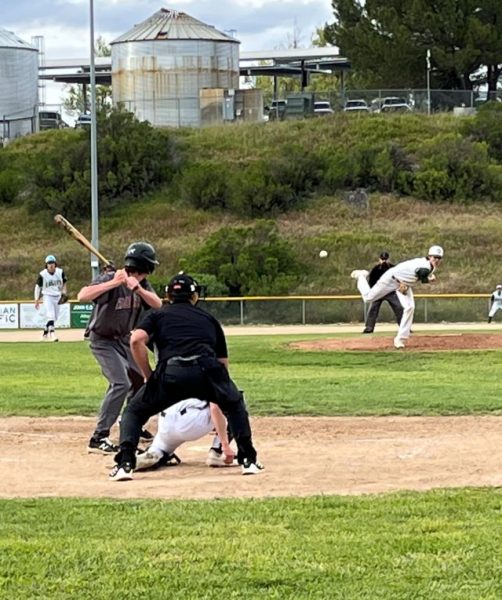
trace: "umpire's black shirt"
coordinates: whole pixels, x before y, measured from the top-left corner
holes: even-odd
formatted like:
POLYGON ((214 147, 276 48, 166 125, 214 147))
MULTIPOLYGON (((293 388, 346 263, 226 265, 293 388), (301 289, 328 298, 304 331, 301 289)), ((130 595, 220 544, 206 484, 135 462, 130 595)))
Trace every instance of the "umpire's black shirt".
POLYGON ((222 358, 228 358, 226 342, 222 327, 216 318, 196 306, 184 302, 182 303, 168 304, 157 310, 151 311, 140 321, 137 328, 145 331, 157 348, 159 353, 163 360, 176 356, 186 357, 195 355, 222 358))
POLYGON ((368 281, 370 288, 373 287, 383 274, 389 269, 394 266, 392 263, 386 262, 382 262, 384 263, 379 263, 373 267, 369 274, 368 281))

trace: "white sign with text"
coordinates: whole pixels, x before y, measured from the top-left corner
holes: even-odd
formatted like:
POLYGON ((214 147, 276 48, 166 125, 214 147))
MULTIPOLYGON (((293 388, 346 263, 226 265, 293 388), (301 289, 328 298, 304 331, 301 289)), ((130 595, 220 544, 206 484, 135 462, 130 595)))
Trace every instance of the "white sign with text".
MULTIPOLYGON (((26 304, 20 303, 20 328, 35 329, 42 329, 46 326, 47 318, 43 305, 42 303, 37 311, 33 303, 26 304)), ((60 306, 60 311, 59 316, 55 324, 56 328, 70 328, 70 307, 69 302, 60 306)))
POLYGON ((18 318, 19 313, 17 304, 0 304, 0 329, 18 329, 18 318))

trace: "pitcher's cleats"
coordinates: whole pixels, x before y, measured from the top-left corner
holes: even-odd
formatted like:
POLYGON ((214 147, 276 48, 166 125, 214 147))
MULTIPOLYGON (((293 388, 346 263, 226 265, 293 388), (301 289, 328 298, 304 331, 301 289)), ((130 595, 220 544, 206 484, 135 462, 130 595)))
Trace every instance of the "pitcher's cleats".
POLYGON ((256 460, 252 462, 245 458, 241 466, 243 476, 244 475, 248 475, 257 474, 264 470, 264 466, 256 460))
POLYGON ((101 454, 107 455, 110 454, 114 454, 119 451, 119 447, 111 442, 111 440, 107 437, 99 439, 92 437, 88 444, 88 453, 101 454))
POLYGON ((394 340, 394 347, 397 349, 404 349, 405 347, 405 343, 397 337, 395 337, 394 340))
POLYGON ((356 279, 357 279, 360 277, 367 277, 369 274, 370 273, 366 270, 353 270, 351 273, 351 278, 356 279))
POLYGON ((123 462, 114 466, 109 475, 109 479, 113 481, 127 481, 133 479, 133 469, 131 463, 127 462, 123 462))

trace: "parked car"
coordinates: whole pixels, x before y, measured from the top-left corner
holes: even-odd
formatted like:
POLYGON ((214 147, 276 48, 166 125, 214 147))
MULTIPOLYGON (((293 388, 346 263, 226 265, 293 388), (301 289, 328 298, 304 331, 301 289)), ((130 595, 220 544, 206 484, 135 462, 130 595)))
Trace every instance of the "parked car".
POLYGON ((386 97, 382 98, 378 98, 372 101, 372 108, 373 112, 379 112, 383 113, 394 112, 409 112, 412 110, 410 106, 407 102, 405 98, 399 97, 386 97))
POLYGON ((269 118, 264 120, 270 120, 283 119, 286 110, 287 104, 287 100, 283 99, 278 99, 272 101, 270 105, 266 105, 264 108, 264 114, 269 118))
POLYGON ((343 110, 347 112, 369 112, 369 108, 366 101, 363 99, 352 99, 346 101, 345 105, 343 110))
POLYGON ((39 130, 58 129, 68 127, 67 123, 63 120, 60 113, 55 111, 39 111, 39 130))
POLYGON ((91 125, 91 115, 87 114, 81 114, 77 119, 75 124, 75 128, 83 128, 91 125))
POLYGON ((332 114, 335 112, 334 111, 331 106, 329 101, 315 101, 314 104, 314 114, 315 116, 319 116, 332 114))

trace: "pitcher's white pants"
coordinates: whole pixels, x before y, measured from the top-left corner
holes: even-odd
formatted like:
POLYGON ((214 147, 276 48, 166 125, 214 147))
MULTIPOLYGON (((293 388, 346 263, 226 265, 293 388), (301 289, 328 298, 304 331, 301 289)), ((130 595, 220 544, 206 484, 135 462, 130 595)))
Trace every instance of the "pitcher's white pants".
POLYGON ((364 302, 371 302, 382 298, 388 294, 395 291, 400 302, 403 308, 403 314, 395 340, 403 343, 409 338, 413 320, 415 305, 413 292, 410 286, 406 294, 399 293, 399 282, 394 279, 385 280, 380 279, 371 289, 365 276, 361 276, 357 278, 357 286, 364 302))

